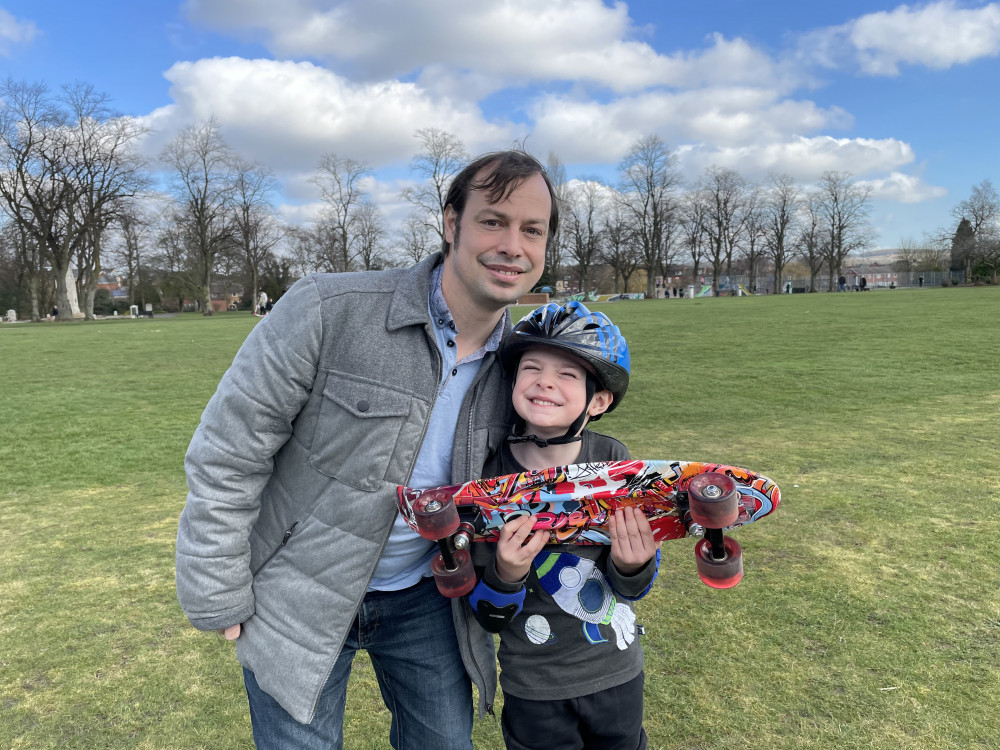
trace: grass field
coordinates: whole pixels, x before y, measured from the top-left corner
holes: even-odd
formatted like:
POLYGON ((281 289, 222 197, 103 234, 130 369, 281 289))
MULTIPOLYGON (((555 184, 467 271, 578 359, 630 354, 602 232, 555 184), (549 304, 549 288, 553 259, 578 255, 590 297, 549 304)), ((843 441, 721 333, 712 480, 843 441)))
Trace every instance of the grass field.
MULTIPOLYGON (((689 541, 665 543, 660 580, 636 611, 646 630, 646 723, 651 748, 669 750, 872 748, 878 750, 1000 747, 1000 594, 1000 288, 988 287, 738 298, 624 302, 602 305, 629 337, 633 355, 633 381, 624 405, 597 427, 624 440, 635 457, 722 461, 757 469, 779 482, 784 504, 770 519, 735 533, 744 548, 746 576, 741 586, 720 593, 697 582, 689 541)), ((174 600, 172 547, 185 494, 182 457, 203 407, 254 321, 248 314, 87 323, 4 325, 0 333, 0 749, 251 748, 245 696, 231 643, 190 628, 174 600)), ((358 659, 348 701, 347 748, 385 748, 388 722, 369 665, 358 659)), ((502 748, 498 723, 488 719, 476 726, 476 748, 502 748)))

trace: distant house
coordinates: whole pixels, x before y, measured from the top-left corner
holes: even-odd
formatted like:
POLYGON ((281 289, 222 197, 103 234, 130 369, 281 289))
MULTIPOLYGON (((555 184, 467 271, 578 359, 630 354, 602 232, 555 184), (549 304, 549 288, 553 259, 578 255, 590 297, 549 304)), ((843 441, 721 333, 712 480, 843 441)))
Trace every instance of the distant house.
MULTIPOLYGON (((242 285, 226 282, 212 282, 211 287, 211 303, 213 312, 219 312, 238 309, 242 301, 244 290, 242 285)), ((193 311, 199 308, 199 300, 185 298, 183 306, 184 311, 193 311)))
POLYGON ((113 301, 127 301, 129 296, 127 287, 123 283, 123 277, 114 272, 102 272, 98 278, 97 289, 107 289, 111 294, 113 301))
POLYGON ((899 274, 889 266, 876 263, 870 264, 860 264, 848 267, 844 271, 844 275, 847 281, 848 288, 852 289, 858 286, 860 277, 865 277, 868 288, 893 288, 899 285, 899 274))

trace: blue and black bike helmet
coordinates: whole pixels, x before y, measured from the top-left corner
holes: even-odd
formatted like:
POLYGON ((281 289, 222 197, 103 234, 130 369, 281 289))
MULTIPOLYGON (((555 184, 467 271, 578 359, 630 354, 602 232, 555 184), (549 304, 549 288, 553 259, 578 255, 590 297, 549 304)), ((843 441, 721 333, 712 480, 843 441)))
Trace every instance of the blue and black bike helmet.
MULTIPOLYGON (((603 313, 591 311, 579 301, 571 301, 563 305, 552 303, 539 307, 517 323, 500 348, 501 361, 506 370, 513 375, 524 351, 534 346, 546 346, 565 350, 587 363, 593 370, 594 383, 589 383, 587 401, 588 405, 593 395, 594 387, 610 391, 614 397, 607 411, 612 411, 622 400, 628 387, 630 372, 630 357, 627 342, 617 326, 603 313)), ((562 439, 547 442, 569 442, 586 420, 586 410, 562 439)))

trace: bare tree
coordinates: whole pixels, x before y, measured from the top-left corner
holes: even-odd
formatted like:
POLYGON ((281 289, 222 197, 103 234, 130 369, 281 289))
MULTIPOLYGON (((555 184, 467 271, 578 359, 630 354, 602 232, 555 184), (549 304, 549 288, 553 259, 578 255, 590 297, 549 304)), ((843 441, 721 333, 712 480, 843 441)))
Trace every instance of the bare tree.
POLYGON ((975 260, 975 270, 989 272, 991 284, 998 284, 998 272, 1000 272, 1000 236, 995 231, 988 234, 984 233, 976 243, 975 260))
POLYGON ((372 203, 365 201, 359 207, 357 215, 357 256, 361 263, 364 270, 376 270, 386 267, 386 260, 382 245, 386 232, 384 219, 380 210, 372 203))
MULTIPOLYGON (((828 253, 826 245, 829 241, 829 230, 824 224, 820 203, 819 195, 811 195, 804 205, 799 233, 796 240, 797 250, 796 255, 806 263, 810 273, 809 292, 816 292, 816 280, 825 263, 828 253)), ((776 286, 775 292, 780 292, 780 286, 776 286)))
POLYGON ((969 220, 974 234, 978 236, 979 233, 993 225, 1000 219, 1000 197, 990 180, 986 179, 973 187, 970 197, 961 201, 952 211, 953 217, 958 221, 964 218, 969 220))
MULTIPOLYGON (((554 287, 562 273, 561 266, 568 248, 566 233, 562 232, 562 221, 556 236, 547 241, 544 277, 548 278, 554 287)), ((554 152, 550 152, 547 159, 546 171, 552 184, 561 215, 566 209, 567 201, 567 180, 565 167, 554 152)))
POLYGON ((619 165, 622 182, 621 193, 621 204, 630 216, 642 255, 642 264, 646 272, 646 294, 650 297, 655 296, 655 276, 657 269, 663 265, 663 257, 667 250, 671 227, 676 220, 673 193, 679 181, 676 158, 657 135, 648 135, 637 140, 619 165))
POLYGON ((43 264, 41 246, 35 237, 22 225, 14 221, 7 221, 0 226, 0 246, 4 261, 4 273, 0 275, 0 285, 7 287, 8 291, 17 302, 12 303, 14 307, 20 311, 21 290, 27 291, 31 318, 35 322, 39 321, 48 299, 45 290, 51 286, 51 280, 46 273, 43 264))
POLYGON ((770 175, 770 186, 764 201, 765 227, 765 248, 773 267, 773 289, 779 291, 784 268, 792 256, 791 243, 797 220, 803 205, 802 195, 791 176, 783 175, 770 175))
POLYGON ((734 250, 744 229, 746 190, 746 183, 740 174, 734 170, 713 166, 708 168, 700 183, 699 188, 703 196, 702 201, 705 207, 704 227, 708 240, 708 260, 712 266, 713 289, 718 289, 719 279, 723 271, 728 275, 731 269, 734 250))
POLYGON ((911 237, 906 237, 901 239, 892 262, 892 267, 894 271, 905 273, 911 272, 916 268, 921 253, 922 247, 911 237))
POLYGON ((236 158, 233 164, 232 236, 249 276, 252 293, 250 299, 257 300, 260 287, 261 267, 270 256, 274 247, 283 238, 283 231, 278 225, 270 198, 278 184, 270 170, 262 164, 236 158))
POLYGON ((204 315, 213 314, 211 295, 212 274, 217 255, 232 236, 230 211, 233 199, 233 153, 223 139, 214 117, 204 122, 189 126, 174 138, 161 153, 160 159, 174 170, 174 189, 182 208, 180 219, 188 225, 199 282, 200 303, 204 315))
MULTIPOLYGON (((41 84, 16 83, 8 79, 0 89, 3 104, 0 108, 0 146, 3 160, 0 166, 0 193, 6 213, 39 249, 39 265, 46 259, 51 264, 56 283, 58 305, 61 319, 71 319, 67 282, 76 236, 68 225, 67 215, 77 196, 76 187, 66 177, 70 170, 68 144, 61 134, 65 130, 66 118, 41 84)), ((41 274, 41 264, 31 272, 41 274)), ((33 301, 32 306, 34 320, 37 302, 33 301)), ((32 284, 31 293, 36 294, 36 288, 32 284)))
MULTIPOLYGON (((990 267, 998 239, 1000 215, 1000 196, 988 178, 972 188, 970 197, 962 201, 953 209, 952 214, 958 221, 967 220, 971 228, 972 242, 967 244, 953 261, 953 265, 960 265, 964 267, 967 280, 971 279, 973 265, 981 259, 990 267)), ((991 276, 996 277, 995 264, 991 276)))
POLYGON ((175 302, 178 310, 183 310, 185 299, 197 298, 201 291, 201 282, 198 270, 196 230, 192 223, 185 219, 183 206, 175 204, 172 210, 164 214, 158 225, 155 237, 156 252, 151 260, 161 271, 160 286, 164 297, 175 302))
MULTIPOLYGON (((90 260, 99 254, 101 234, 111 220, 114 203, 134 193, 141 181, 141 162, 133 152, 134 141, 144 131, 130 119, 115 117, 106 106, 106 97, 83 84, 65 88, 62 98, 51 97, 45 87, 6 80, 0 87, 0 205, 40 250, 40 261, 50 263, 55 277, 60 319, 71 318, 70 291, 72 261, 78 260, 81 276, 99 272, 99 262, 90 260)), ((92 316, 92 294, 89 311, 92 316)))
POLYGON ((450 133, 433 127, 417 130, 414 135, 422 142, 423 149, 411 162, 410 168, 424 179, 419 186, 405 188, 401 193, 401 197, 416 206, 428 228, 436 232, 440 241, 444 241, 444 230, 443 217, 447 192, 453 178, 466 164, 470 158, 461 139, 450 133))
POLYGON ((148 276, 149 249, 153 242, 155 222, 145 205, 136 199, 123 202, 116 213, 117 241, 112 248, 112 259, 120 267, 124 269, 129 303, 143 307, 145 303, 145 281, 148 276))
POLYGON ((596 179, 587 179, 576 183, 568 192, 568 199, 566 205, 566 231, 569 244, 569 257, 576 265, 580 292, 588 292, 590 268, 598 258, 600 242, 600 217, 603 201, 602 193, 603 187, 596 179))
POLYGON ((134 119, 116 115, 107 107, 108 98, 84 83, 65 88, 65 100, 72 118, 72 138, 75 152, 76 176, 79 186, 79 213, 85 228, 81 242, 77 243, 76 253, 79 285, 84 301, 84 314, 87 319, 94 319, 94 302, 102 267, 103 235, 116 217, 122 205, 147 186, 145 173, 146 161, 136 153, 134 146, 139 136, 147 132, 134 119))
POLYGON ((616 199, 610 202, 604 215, 601 226, 600 260, 612 268, 614 273, 614 292, 628 292, 631 278, 640 265, 641 258, 636 249, 636 240, 620 201, 616 199), (619 287, 619 278, 623 284, 619 287))
POLYGON ((319 167, 312 180, 320 189, 322 198, 326 204, 322 219, 336 244, 336 253, 340 256, 332 270, 343 271, 351 270, 358 240, 355 226, 358 220, 358 213, 365 195, 360 183, 361 179, 371 171, 366 163, 328 153, 322 156, 319 167))
POLYGON ((398 237, 403 256, 406 260, 415 264, 419 262, 430 254, 436 247, 432 239, 432 232, 420 214, 416 212, 411 212, 399 229, 398 237))
POLYGON ((286 249, 293 274, 302 277, 315 272, 324 270, 319 260, 321 253, 319 249, 321 245, 319 228, 314 227, 300 227, 290 228, 286 236, 286 249))
POLYGON ((740 246, 742 258, 747 268, 749 290, 756 291, 759 266, 766 253, 767 216, 764 205, 764 198, 762 190, 756 186, 751 186, 745 196, 743 215, 743 231, 742 242, 740 246))
POLYGON ((918 251, 916 271, 944 271, 948 270, 951 237, 945 230, 936 230, 924 233, 922 248, 918 251))
POLYGON ((707 216, 707 207, 704 197, 700 191, 695 190, 686 194, 680 204, 682 239, 682 244, 686 249, 692 265, 692 283, 696 285, 708 238, 705 226, 707 216))
POLYGON ((869 221, 871 187, 861 186, 851 182, 849 173, 828 171, 823 173, 816 196, 816 209, 822 218, 825 229, 828 235, 823 244, 825 250, 829 284, 827 290, 834 291, 836 277, 841 274, 844 261, 851 253, 861 250, 871 244, 872 230, 869 221))

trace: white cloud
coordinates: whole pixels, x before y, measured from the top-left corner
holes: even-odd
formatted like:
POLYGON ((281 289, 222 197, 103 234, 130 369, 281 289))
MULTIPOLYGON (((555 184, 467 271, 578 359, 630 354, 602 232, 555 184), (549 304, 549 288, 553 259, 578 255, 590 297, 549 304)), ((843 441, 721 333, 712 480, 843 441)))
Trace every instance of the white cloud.
POLYGON ((505 146, 527 134, 527 146, 540 156, 554 151, 565 164, 607 165, 608 174, 638 138, 654 132, 676 149, 686 178, 695 181, 709 165, 733 167, 754 181, 780 171, 808 183, 827 170, 845 171, 866 179, 877 196, 901 203, 939 198, 943 191, 899 170, 915 161, 911 145, 896 138, 833 137, 832 133, 854 128, 854 116, 836 105, 822 106, 795 93, 815 84, 810 65, 841 67, 848 59, 867 73, 893 75, 903 63, 946 67, 1000 51, 1000 5, 965 10, 948 1, 864 15, 844 25, 819 30, 803 38, 798 57, 773 55, 742 38, 713 34, 695 48, 659 52, 646 42, 648 30, 636 27, 625 3, 596 0, 511 0, 490 4, 442 0, 401 3, 396 0, 285 0, 187 0, 187 17, 203 26, 264 44, 280 60, 212 59, 178 63, 166 72, 174 102, 144 119, 159 132, 148 140, 153 153, 185 125, 215 115, 228 142, 241 153, 269 164, 284 181, 284 216, 302 221, 316 214, 315 191, 308 178, 322 153, 333 152, 391 169, 369 183, 373 199, 393 221, 409 211, 398 199, 401 171, 420 145, 412 136, 417 128, 437 127, 457 135, 472 153, 505 146), (503 112, 492 121, 483 110, 503 112), (543 87, 528 96, 528 86, 543 87))
POLYGON ((936 69, 943 69, 1000 54, 1000 4, 994 3, 978 8, 970 9, 960 7, 952 0, 944 0, 919 7, 901 5, 890 11, 881 11, 862 16, 843 25, 818 30, 804 36, 800 43, 800 53, 804 59, 830 68, 841 67, 852 62, 868 75, 899 76, 901 64, 921 65, 936 69))
POLYGON ((884 200, 902 203, 919 203, 924 201, 942 197, 947 194, 947 190, 941 187, 926 184, 919 177, 908 175, 893 171, 888 177, 858 181, 859 185, 871 187, 873 199, 884 200))
POLYGON ((717 148, 704 144, 679 148, 678 155, 682 170, 689 181, 701 175, 705 169, 713 165, 735 169, 751 180, 760 180, 769 172, 787 174, 803 182, 815 181, 824 171, 846 171, 855 176, 869 175, 896 169, 915 160, 912 149, 908 144, 896 139, 834 138, 827 136, 801 137, 750 146, 717 148))
POLYGON ((541 151, 555 150, 564 161, 588 163, 619 160, 639 137, 654 132, 671 145, 706 143, 718 148, 766 144, 829 129, 847 128, 853 123, 850 115, 836 107, 824 109, 809 101, 782 99, 776 91, 749 87, 725 87, 672 93, 657 91, 616 99, 608 103, 552 95, 539 99, 530 110, 535 124, 531 139, 541 145, 541 151))
POLYGON ((34 22, 27 20, 20 20, 4 9, 0 7, 0 56, 10 57, 15 46, 30 44, 34 40, 38 32, 34 22))
POLYGON ((185 7, 191 20, 215 29, 259 38, 277 57, 322 59, 368 79, 419 75, 423 85, 436 91, 453 90, 466 71, 474 71, 470 80, 461 82, 462 89, 484 95, 509 85, 537 81, 565 81, 584 82, 621 93, 656 86, 699 86, 709 84, 769 83, 784 88, 802 80, 801 70, 778 63, 740 38, 729 40, 718 34, 710 36, 706 49, 663 56, 641 39, 645 30, 635 28, 622 1, 609 6, 598 0, 512 0, 494 4, 471 3, 466 0, 424 0, 419 3, 401 3, 396 0, 348 0, 330 8, 329 3, 305 0, 280 4, 239 0, 189 0, 185 7))
POLYGON ((182 128, 215 115, 226 141, 239 152, 268 164, 281 176, 313 170, 322 154, 330 151, 368 162, 375 167, 410 159, 420 145, 412 136, 417 128, 440 127, 459 136, 472 150, 509 142, 512 136, 508 125, 486 122, 475 104, 431 97, 416 84, 391 80, 357 84, 313 64, 234 58, 217 58, 177 63, 166 72, 174 103, 151 113, 142 121, 155 131, 146 148, 155 153, 182 128))

